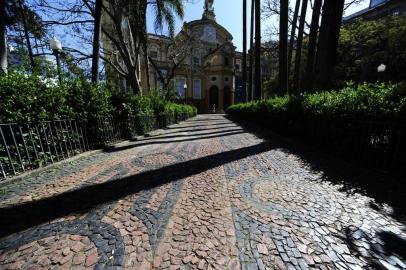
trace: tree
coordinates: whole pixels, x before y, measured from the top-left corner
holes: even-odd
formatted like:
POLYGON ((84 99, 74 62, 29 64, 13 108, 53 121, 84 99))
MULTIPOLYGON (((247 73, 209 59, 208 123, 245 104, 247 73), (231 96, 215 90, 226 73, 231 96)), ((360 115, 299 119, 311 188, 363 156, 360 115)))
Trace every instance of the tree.
POLYGON ((150 88, 149 68, 148 61, 147 38, 147 6, 152 4, 155 17, 154 25, 155 31, 162 31, 165 24, 169 30, 169 34, 172 38, 174 36, 175 28, 175 17, 178 17, 183 20, 184 12, 183 0, 163 0, 147 1, 143 0, 144 2, 142 8, 143 28, 144 32, 141 38, 141 42, 143 43, 144 59, 146 70, 146 74, 147 88, 150 88))
POLYGON ((243 50, 242 69, 243 76, 242 79, 242 90, 243 92, 246 96, 246 101, 248 101, 248 97, 246 85, 247 81, 247 13, 247 0, 243 0, 243 50))
POLYGON ((18 0, 18 8, 21 14, 21 21, 23 26, 24 34, 26 40, 26 44, 28 52, 29 59, 31 67, 32 68, 34 68, 35 64, 34 59, 32 48, 29 34, 27 18, 26 17, 26 9, 22 1, 23 0, 18 0))
POLYGON ((97 83, 99 79, 99 74, 100 44, 101 22, 102 11, 103 3, 102 5, 102 0, 96 0, 95 4, 94 15, 94 24, 93 43, 92 64, 92 81, 93 83, 97 83))
POLYGON ((340 35, 337 64, 334 75, 335 83, 341 86, 341 82, 352 81, 356 83, 366 82, 374 82, 378 80, 397 82, 403 81, 406 76, 406 54, 404 49, 406 46, 406 15, 397 15, 375 20, 359 20, 342 26, 340 35), (386 72, 378 74, 377 67, 381 64, 386 64, 386 72))
POLYGON ((254 82, 255 84, 254 99, 257 100, 261 99, 261 84, 262 86, 261 77, 261 45, 262 47, 261 38, 261 13, 260 0, 256 0, 255 3, 255 67, 254 76, 255 74, 254 82))
POLYGON ((289 44, 288 55, 288 69, 290 73, 291 67, 293 51, 293 48, 295 39, 297 24, 298 17, 300 6, 301 0, 296 0, 295 10, 294 11, 291 28, 291 32, 289 44))
POLYGON ((183 3, 179 0, 159 0, 146 2, 146 0, 131 0, 123 6, 120 1, 112 0, 107 0, 108 5, 103 8, 111 23, 112 30, 102 27, 102 31, 111 43, 111 48, 104 50, 109 64, 121 76, 127 79, 136 94, 141 94, 141 85, 139 84, 138 65, 141 55, 145 63, 147 79, 149 75, 148 67, 146 21, 146 17, 147 5, 152 5, 156 18, 154 23, 157 30, 161 30, 166 24, 172 36, 174 32, 174 21, 175 16, 183 17, 183 3))
MULTIPOLYGON (((190 57, 191 60, 193 56, 193 50, 198 51, 203 49, 201 42, 193 36, 189 35, 187 32, 182 30, 179 34, 174 37, 168 37, 167 43, 165 44, 166 54, 170 60, 169 66, 165 65, 165 69, 167 69, 167 73, 163 73, 163 71, 158 62, 156 62, 153 58, 149 57, 149 61, 157 74, 162 87, 166 92, 165 96, 168 100, 171 96, 171 83, 175 75, 176 70, 184 64, 187 57, 190 57)), ((202 58, 202 63, 210 57, 214 52, 210 52, 202 58)), ((192 65, 187 68, 195 69, 199 69, 204 66, 196 66, 192 65)))
POLYGON ((296 50, 295 60, 294 75, 293 87, 293 91, 296 95, 299 91, 300 69, 301 63, 301 58, 302 48, 304 29, 305 25, 306 11, 307 13, 308 0, 303 0, 301 13, 299 27, 296 50))
POLYGON ((279 38, 279 80, 279 95, 283 95, 285 92, 289 93, 288 84, 288 29, 289 7, 289 0, 280 0, 280 15, 279 38))
POLYGON ((8 69, 8 56, 7 37, 7 31, 6 27, 7 23, 6 6, 6 0, 0 0, 0 66, 1 70, 0 72, 5 73, 7 73, 8 69))
POLYGON ((303 84, 302 89, 305 91, 312 91, 313 86, 314 72, 314 68, 316 53, 317 39, 319 27, 319 21, 321 13, 322 0, 315 0, 313 10, 311 23, 310 30, 308 47, 307 60, 305 71, 303 79, 303 84))
POLYGON ((333 77, 335 65, 336 64, 337 52, 339 38, 345 1, 343 0, 337 0, 335 1, 327 1, 324 3, 322 20, 320 29, 320 33, 318 46, 316 64, 316 89, 328 89, 333 87, 333 77))
POLYGON ((253 61, 254 41, 254 37, 255 19, 254 21, 255 15, 254 16, 255 6, 255 0, 251 0, 251 13, 250 32, 250 42, 249 61, 249 75, 248 94, 248 101, 251 101, 253 96, 253 61))

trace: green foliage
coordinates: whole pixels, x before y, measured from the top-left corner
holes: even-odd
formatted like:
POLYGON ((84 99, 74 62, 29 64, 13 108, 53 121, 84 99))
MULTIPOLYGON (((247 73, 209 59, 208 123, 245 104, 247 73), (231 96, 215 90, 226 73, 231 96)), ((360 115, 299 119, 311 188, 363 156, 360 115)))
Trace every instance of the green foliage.
POLYGON ((341 29, 339 45, 339 59, 336 74, 338 80, 345 81, 352 80, 357 82, 362 81, 367 81, 372 82, 378 79, 384 81, 401 82, 406 76, 406 41, 406 15, 400 15, 387 17, 377 20, 359 20, 353 23, 345 24, 341 29), (383 74, 377 74, 377 67, 382 63, 387 66, 387 71, 383 74))
POLYGON ((231 116, 250 118, 260 115, 263 117, 266 115, 281 117, 285 117, 292 119, 300 117, 304 115, 311 116, 334 118, 343 118, 376 120, 397 119, 406 120, 406 83, 392 84, 386 84, 382 83, 372 84, 363 83, 365 84, 355 85, 350 82, 347 86, 339 91, 323 92, 312 94, 308 94, 298 97, 284 96, 286 97, 277 97, 266 100, 243 103, 231 106, 227 111, 231 116))
POLYGON ((15 71, 8 74, 0 76, 0 123, 34 121, 55 119, 68 117, 86 119, 93 119, 100 116, 112 115, 123 120, 128 119, 129 116, 135 116, 167 114, 173 115, 178 114, 186 114, 191 117, 197 113, 196 108, 188 105, 180 105, 169 102, 161 91, 155 91, 149 96, 139 96, 127 94, 119 91, 113 90, 105 84, 95 85, 88 81, 75 78, 66 78, 61 85, 57 80, 44 79, 40 76, 32 74, 30 75, 15 71))
POLYGON ((165 106, 163 113, 167 115, 171 115, 172 116, 176 114, 184 114, 188 116, 188 117, 193 116, 197 114, 197 110, 196 107, 190 105, 171 103, 167 103, 165 106))
POLYGON ((0 116, 0 122, 39 121, 37 120, 55 119, 65 117, 87 117, 110 114, 112 108, 110 103, 111 95, 110 91, 103 85, 93 85, 89 82, 77 79, 67 79, 60 85, 56 80, 45 79, 40 76, 34 75, 29 75, 17 72, 10 72, 8 75, 0 76, 0 106, 2 109, 0 116))

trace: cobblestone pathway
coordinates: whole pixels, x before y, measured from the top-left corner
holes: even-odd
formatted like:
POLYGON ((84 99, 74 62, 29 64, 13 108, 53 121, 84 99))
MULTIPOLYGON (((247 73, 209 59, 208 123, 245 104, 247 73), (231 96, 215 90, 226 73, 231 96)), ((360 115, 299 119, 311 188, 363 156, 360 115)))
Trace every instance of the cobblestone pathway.
POLYGON ((312 170, 299 157, 280 148, 275 148, 220 115, 202 115, 142 140, 119 145, 102 153, 91 155, 66 164, 59 170, 54 169, 6 186, 0 196, 0 269, 259 269, 406 269, 405 247, 406 239, 405 226, 388 215, 371 207, 371 198, 356 193, 352 195, 342 192, 339 186, 323 180, 322 172, 312 170))

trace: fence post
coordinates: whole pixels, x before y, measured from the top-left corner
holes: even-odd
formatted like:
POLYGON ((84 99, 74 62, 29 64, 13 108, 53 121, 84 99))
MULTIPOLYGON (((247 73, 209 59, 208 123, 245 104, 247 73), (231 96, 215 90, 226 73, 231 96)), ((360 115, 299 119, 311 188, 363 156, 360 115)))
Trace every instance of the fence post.
POLYGON ((13 141, 14 145, 16 149, 17 154, 22 170, 25 171, 24 165, 21 157, 17 142, 16 141, 15 137, 14 132, 10 124, 8 125, 13 141))
POLYGON ((2 164, 2 163, 0 158, 0 168, 4 179, 5 177, 6 179, 6 174, 4 168, 2 164))
POLYGON ((37 152, 35 142, 33 140, 31 129, 29 123, 27 123, 26 126, 28 130, 30 138, 31 144, 33 148, 35 155, 36 159, 39 160, 39 156, 37 152))
POLYGON ((23 142, 23 147, 24 145, 25 152, 27 156, 28 160, 31 166, 32 164, 33 166, 30 156, 29 151, 28 151, 24 136, 21 126, 20 125, 18 126, 21 138, 23 142))
POLYGON ((1 135, 4 147, 7 154, 10 165, 13 171, 13 174, 16 175, 16 172, 11 155, 9 151, 9 147, 8 146, 5 138, 3 133, 1 125, 0 126, 0 135, 1 135))

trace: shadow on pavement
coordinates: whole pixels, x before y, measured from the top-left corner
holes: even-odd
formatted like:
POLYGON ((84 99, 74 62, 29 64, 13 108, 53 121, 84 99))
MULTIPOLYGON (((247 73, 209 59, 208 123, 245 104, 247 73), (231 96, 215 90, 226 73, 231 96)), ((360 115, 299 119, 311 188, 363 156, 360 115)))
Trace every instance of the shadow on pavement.
MULTIPOLYGON (((189 128, 201 127, 214 126, 226 126, 226 125, 231 123, 229 122, 218 122, 212 123, 211 120, 209 124, 187 125, 177 126, 167 127, 166 130, 178 129, 189 128)), ((188 122, 183 122, 186 123, 188 122)), ((192 123, 191 121, 190 123, 192 123)))
MULTIPOLYGON (((230 125, 222 125, 218 127, 210 128, 205 128, 187 129, 183 129, 185 128, 189 128, 190 126, 185 127, 181 127, 177 128, 180 130, 176 131, 167 130, 165 131, 170 131, 162 134, 163 135, 170 135, 180 133, 191 133, 203 131, 214 130, 222 130, 227 131, 227 128, 238 128, 239 126, 238 126, 234 124, 230 125)), ((161 135, 152 135, 148 137, 151 138, 152 138, 160 136, 161 135)))
MULTIPOLYGON (((192 137, 187 139, 179 140, 169 140, 165 141, 155 140, 153 137, 145 142, 137 143, 137 141, 131 144, 123 146, 116 147, 114 146, 105 148, 103 151, 108 153, 122 151, 138 147, 150 145, 161 144, 171 143, 184 142, 201 140, 215 138, 230 136, 245 133, 244 129, 243 131, 235 132, 228 132, 230 133, 225 132, 215 135, 207 136, 193 137, 199 135, 191 135, 186 137, 192 137)), ((158 139, 166 139, 163 137, 159 138, 155 138, 158 139)))
POLYGON ((372 239, 367 232, 360 228, 354 227, 347 227, 345 230, 345 239, 343 239, 351 251, 351 253, 367 259, 367 263, 370 269, 400 269, 398 268, 394 268, 394 266, 404 269, 406 268, 404 261, 406 260, 406 239, 390 231, 379 231, 372 239), (371 248, 365 249, 365 246, 371 248))
POLYGON ((170 182, 179 180, 194 175, 230 162, 265 152, 270 150, 269 143, 263 143, 252 146, 238 149, 204 157, 170 165, 165 167, 145 172, 104 183, 91 186, 87 186, 77 190, 70 191, 51 197, 27 203, 0 209, 0 238, 50 221, 76 213, 82 213, 87 212, 98 205, 120 199, 143 190, 150 189, 170 182))
MULTIPOLYGON (((149 141, 157 139, 161 139, 180 138, 190 137, 199 136, 203 136, 219 134, 219 135, 228 134, 236 132, 244 132, 244 130, 240 128, 238 129, 230 129, 213 132, 203 133, 194 133, 191 131, 189 131, 189 134, 176 135, 168 134, 164 134, 148 137, 147 137, 144 139, 135 140, 131 140, 131 141, 138 142, 149 141), (166 136, 166 135, 170 135, 171 136, 166 136)), ((205 137, 200 137, 203 138, 205 137)))
POLYGON ((371 206, 385 215, 389 215, 406 225, 406 182, 402 179, 397 179, 391 176, 359 167, 346 162, 344 160, 324 154, 311 147, 302 144, 298 142, 281 136, 268 130, 263 129, 251 124, 241 122, 240 125, 246 130, 265 140, 269 140, 273 147, 283 148, 288 152, 299 156, 312 171, 321 172, 323 180, 342 186, 339 190, 349 195, 355 193, 359 193, 375 199, 375 203, 371 206), (388 204, 392 209, 388 210, 388 204))

